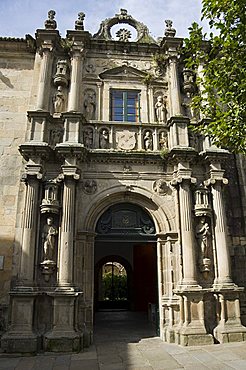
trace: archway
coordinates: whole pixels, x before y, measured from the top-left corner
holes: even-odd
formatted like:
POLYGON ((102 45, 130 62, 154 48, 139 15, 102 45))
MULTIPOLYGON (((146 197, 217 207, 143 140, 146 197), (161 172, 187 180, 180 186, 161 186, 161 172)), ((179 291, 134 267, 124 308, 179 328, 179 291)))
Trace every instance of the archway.
MULTIPOLYGON (((151 320, 155 321, 158 304, 157 262, 156 237, 156 232, 154 223, 147 211, 135 204, 131 203, 120 203, 111 206, 102 214, 97 223, 96 228, 97 236, 95 240, 95 309, 126 309, 136 311, 148 312, 151 320), (103 268, 110 264, 113 270, 118 262, 125 270, 127 283, 126 284, 127 290, 126 297, 120 297, 119 291, 117 292, 109 290, 106 295, 103 289, 103 268)), ((111 288, 115 289, 114 276, 111 271, 110 275, 105 275, 107 279, 111 278, 111 288)))

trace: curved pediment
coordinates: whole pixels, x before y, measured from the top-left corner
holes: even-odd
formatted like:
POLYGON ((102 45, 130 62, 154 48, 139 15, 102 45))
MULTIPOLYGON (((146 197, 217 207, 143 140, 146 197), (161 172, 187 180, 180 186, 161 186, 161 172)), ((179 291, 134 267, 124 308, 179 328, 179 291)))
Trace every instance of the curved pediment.
POLYGON ((98 76, 102 79, 122 79, 127 80, 125 79, 132 80, 143 80, 147 75, 147 73, 139 70, 135 68, 128 66, 124 65, 122 66, 113 68, 105 71, 98 76))
MULTIPOLYGON (((156 42, 150 35, 147 26, 133 18, 132 16, 128 14, 126 9, 120 9, 120 13, 111 18, 108 18, 101 22, 99 30, 93 37, 95 39, 108 41, 110 40, 114 41, 111 34, 111 29, 114 25, 119 24, 124 24, 132 26, 136 30, 137 34, 137 38, 135 42, 143 43, 156 44, 156 42)), ((130 37, 130 33, 125 29, 120 29, 118 35, 119 39, 118 41, 124 42, 128 42, 130 37)))

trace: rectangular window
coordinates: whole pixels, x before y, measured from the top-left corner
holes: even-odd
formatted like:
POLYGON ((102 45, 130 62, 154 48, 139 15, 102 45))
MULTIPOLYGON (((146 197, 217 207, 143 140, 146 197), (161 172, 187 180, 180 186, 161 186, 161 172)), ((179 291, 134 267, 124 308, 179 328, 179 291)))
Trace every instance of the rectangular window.
POLYGON ((140 91, 130 90, 117 90, 111 89, 111 120, 114 121, 140 122, 140 91))

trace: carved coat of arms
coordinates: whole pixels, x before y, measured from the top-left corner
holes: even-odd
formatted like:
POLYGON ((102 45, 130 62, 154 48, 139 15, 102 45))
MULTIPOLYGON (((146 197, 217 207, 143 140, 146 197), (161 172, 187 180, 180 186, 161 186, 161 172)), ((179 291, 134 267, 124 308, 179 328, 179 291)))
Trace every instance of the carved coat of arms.
POLYGON ((136 145, 136 133, 128 130, 122 130, 124 131, 120 131, 116 132, 116 137, 117 147, 118 149, 129 150, 134 149, 136 145))

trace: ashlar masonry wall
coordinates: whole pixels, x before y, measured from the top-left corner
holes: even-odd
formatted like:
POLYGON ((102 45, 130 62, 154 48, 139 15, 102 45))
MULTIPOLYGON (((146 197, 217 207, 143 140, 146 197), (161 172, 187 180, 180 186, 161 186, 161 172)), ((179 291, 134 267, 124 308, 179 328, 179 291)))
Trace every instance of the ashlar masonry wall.
POLYGON ((8 295, 12 273, 12 269, 15 238, 15 232, 17 212, 17 200, 20 191, 24 191, 25 184, 20 184, 20 179, 23 159, 19 153, 18 146, 25 141, 26 129, 26 113, 30 106, 30 87, 32 84, 33 75, 34 55, 27 47, 27 42, 23 39, 0 39, 0 93, 1 97, 0 102, 0 330, 4 329, 5 323, 4 317, 8 300, 8 295))

